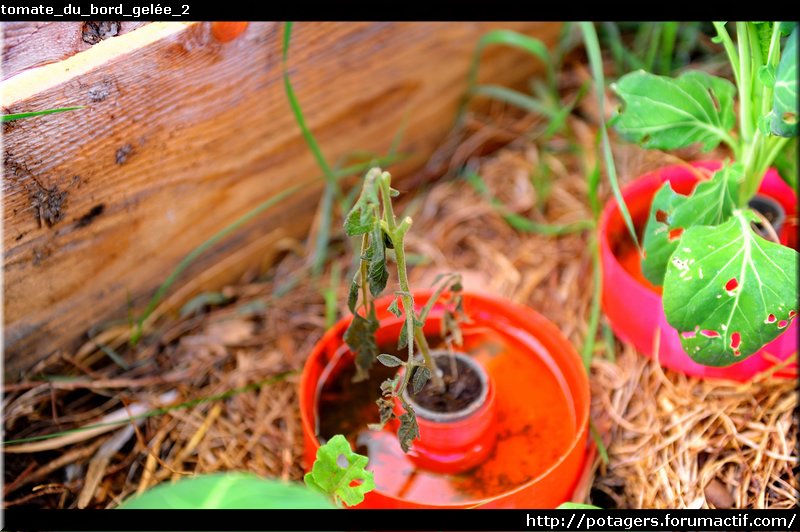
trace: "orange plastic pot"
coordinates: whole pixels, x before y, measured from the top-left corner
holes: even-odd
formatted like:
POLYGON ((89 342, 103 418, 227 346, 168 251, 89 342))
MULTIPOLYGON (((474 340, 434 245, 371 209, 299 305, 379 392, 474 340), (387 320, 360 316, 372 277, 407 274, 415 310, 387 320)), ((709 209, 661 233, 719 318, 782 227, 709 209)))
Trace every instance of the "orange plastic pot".
MULTIPOLYGON (((464 341, 463 350, 484 368, 489 377, 495 412, 493 429, 496 439, 486 457, 470 469, 456 473, 448 471, 447 463, 430 465, 403 453, 391 426, 379 431, 362 430, 350 440, 368 448, 369 468, 375 473, 376 487, 357 508, 552 508, 570 499, 579 479, 590 464, 586 456, 590 398, 588 378, 579 355, 555 326, 532 309, 486 295, 464 294, 464 309, 470 321, 462 326, 464 341)), ((350 322, 348 316, 331 328, 315 346, 304 367, 300 385, 300 404, 304 436, 306 469, 312 465, 319 445, 320 407, 326 384, 352 368, 353 358, 342 337, 350 322)), ((386 310, 392 300, 391 296, 377 301, 376 308, 381 325, 375 337, 379 345, 395 345, 403 322, 386 310)), ((422 422, 419 447, 429 449, 448 439, 446 427, 438 427, 439 433, 429 431, 422 422)), ((426 322, 424 333, 430 339, 436 339, 441 325, 442 307, 435 305, 426 322)), ((453 442, 470 442, 455 422, 450 428, 453 442)), ((415 293, 415 304, 420 308, 426 304, 431 293, 415 293)), ((427 458, 436 460, 435 453, 428 453, 427 458)), ((377 409, 367 403, 363 409, 377 409)))
MULTIPOLYGON (((632 244, 628 231, 616 202, 612 200, 606 205, 601 218, 600 231, 603 289, 602 307, 616 335, 621 339, 632 344, 642 354, 653 358, 657 339, 659 363, 663 366, 695 377, 748 381, 758 374, 784 361, 797 351, 798 325, 794 320, 784 333, 768 344, 759 352, 738 363, 725 367, 710 367, 694 362, 684 351, 680 342, 679 333, 666 322, 661 297, 661 287, 653 286, 642 274, 639 254, 632 244)), ((642 176, 621 191, 636 227, 641 230, 646 223, 653 197, 665 181, 669 181, 676 192, 689 195, 698 183, 698 174, 685 166, 677 165, 662 168, 642 176)), ((779 202, 787 215, 779 236, 781 243, 797 249, 797 233, 796 194, 779 176, 775 170, 770 169, 762 182, 758 192, 779 202)), ((778 377, 797 378, 797 361, 774 373, 778 377)), ((692 164, 698 169, 715 170, 721 166, 721 161, 701 161, 692 164)))

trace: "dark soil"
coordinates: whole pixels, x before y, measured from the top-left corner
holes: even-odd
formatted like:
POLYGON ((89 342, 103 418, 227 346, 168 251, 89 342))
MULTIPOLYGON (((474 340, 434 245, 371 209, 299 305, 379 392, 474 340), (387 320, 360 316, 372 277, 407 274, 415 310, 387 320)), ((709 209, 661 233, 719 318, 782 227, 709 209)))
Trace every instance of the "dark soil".
POLYGON ((479 376, 472 367, 468 365, 460 359, 447 356, 439 356, 435 358, 437 366, 444 372, 443 378, 445 385, 445 393, 437 393, 434 389, 431 379, 419 393, 413 396, 414 402, 431 411, 446 413, 455 412, 465 408, 478 399, 482 391, 482 384, 479 376), (453 371, 455 365, 455 374, 453 371))
MULTIPOLYGON (((776 233, 780 231, 785 215, 782 211, 781 205, 770 198, 762 196, 757 196, 749 201, 749 206, 759 212, 773 227, 776 233)), ((755 223, 756 230, 761 235, 767 237, 769 234, 761 223, 755 223)))

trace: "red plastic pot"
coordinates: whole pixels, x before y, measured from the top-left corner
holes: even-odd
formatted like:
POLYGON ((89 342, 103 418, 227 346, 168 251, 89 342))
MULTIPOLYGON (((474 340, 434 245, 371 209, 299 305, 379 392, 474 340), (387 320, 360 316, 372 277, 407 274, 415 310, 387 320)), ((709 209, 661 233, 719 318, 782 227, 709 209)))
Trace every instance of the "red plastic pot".
MULTIPOLYGON (((632 344, 638 351, 649 357, 653 356, 657 337, 659 346, 658 359, 662 366, 693 376, 745 381, 785 360, 797 351, 798 326, 796 320, 782 334, 757 353, 738 363, 725 367, 704 366, 692 360, 683 350, 677 331, 667 323, 662 304, 661 287, 655 287, 642 275, 639 256, 633 245, 616 202, 612 200, 606 206, 601 216, 600 236, 603 288, 603 309, 616 335, 621 339, 632 344)), ((644 175, 623 189, 622 194, 636 227, 641 229, 645 225, 653 197, 664 181, 669 181, 676 192, 689 195, 698 182, 697 172, 682 165, 665 167, 644 175)), ((767 172, 758 192, 780 202, 786 212, 786 220, 779 236, 782 243, 797 249, 796 193, 779 176, 773 168, 767 172)), ((721 161, 701 161, 691 164, 697 169, 713 171, 721 166, 721 161)), ((776 372, 776 376, 793 378, 797 377, 797 363, 795 362, 776 372)))
MULTIPOLYGON (((493 450, 497 434, 495 388, 482 366, 470 357, 456 352, 455 357, 460 357, 477 372, 484 386, 477 400, 460 411, 448 413, 435 412, 417 404, 413 396, 406 391, 405 398, 414 408, 421 434, 426 434, 424 439, 415 441, 414 445, 408 454, 414 463, 426 470, 450 474, 460 473, 470 469, 483 462, 493 450)), ((403 410, 398 396, 395 401, 397 416, 401 415, 403 410)), ((450 356, 446 350, 430 353, 434 358, 441 355, 450 356)), ((399 422, 396 418, 393 422, 393 432, 399 428, 399 422)))
MULTIPOLYGON (((471 322, 462 326, 464 344, 462 349, 484 368, 491 382, 495 415, 493 420, 496 442, 488 455, 475 468, 455 474, 447 472, 447 464, 427 465, 401 451, 392 427, 388 426, 382 431, 361 431, 355 439, 368 438, 369 469, 374 471, 377 486, 357 508, 552 508, 570 499, 581 475, 591 464, 587 457, 587 439, 590 398, 588 378, 579 355, 556 327, 531 309, 486 295, 464 294, 464 309, 471 322)), ((300 385, 300 404, 304 435, 306 469, 313 463, 318 447, 319 410, 326 384, 353 365, 353 356, 341 338, 350 322, 348 316, 331 328, 315 346, 304 367, 300 385)), ((391 296, 375 302, 381 326, 376 335, 378 345, 396 343, 403 322, 386 310, 392 300, 391 296)), ((442 307, 436 304, 427 319, 424 332, 431 340, 437 336, 441 325, 442 307)), ((448 440, 446 431, 431 432, 420 422, 421 448, 448 440)), ((460 431, 457 422, 452 425, 452 442, 470 443, 474 439, 460 431)), ((426 304, 430 292, 415 294, 415 304, 420 308, 426 304)), ((435 453, 428 453, 425 459, 436 459, 435 453)), ((367 404, 364 408, 376 411, 376 406, 367 404)))

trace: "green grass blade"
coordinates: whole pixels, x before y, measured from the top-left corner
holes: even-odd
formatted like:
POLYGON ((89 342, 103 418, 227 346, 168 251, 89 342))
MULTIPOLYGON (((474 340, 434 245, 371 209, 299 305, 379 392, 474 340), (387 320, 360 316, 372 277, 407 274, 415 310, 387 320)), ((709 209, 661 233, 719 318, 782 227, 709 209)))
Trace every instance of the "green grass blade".
POLYGON ((285 189, 255 207, 218 232, 195 248, 185 256, 159 287, 146 308, 136 321, 136 326, 132 332, 131 341, 132 346, 136 344, 141 335, 143 322, 150 316, 177 279, 198 257, 217 243, 254 218, 281 202, 301 189, 303 185, 298 184, 285 189))
POLYGON ((250 384, 211 396, 198 398, 175 405, 154 409, 139 415, 109 422, 98 423, 64 431, 25 438, 3 441, 0 445, 14 445, 50 439, 101 427, 122 425, 135 420, 148 418, 180 409, 189 408, 205 403, 226 400, 239 394, 258 390, 262 387, 282 382, 291 376, 299 374, 301 370, 293 370, 280 373, 250 384))
POLYGON ((283 72, 284 89, 296 122, 307 144, 323 174, 326 181, 326 185, 322 199, 322 215, 317 234, 317 240, 313 251, 314 255, 312 270, 312 275, 316 278, 321 272, 323 266, 326 262, 330 238, 330 230, 333 213, 333 207, 334 197, 342 195, 332 169, 323 153, 319 144, 307 124, 302 109, 291 82, 288 70, 288 53, 291 40, 292 22, 285 22, 284 29, 282 64, 283 72))
POLYGON ((516 48, 527 52, 541 60, 545 66, 548 83, 551 87, 555 84, 555 70, 549 50, 543 42, 537 39, 512 30, 506 30, 500 29, 490 31, 481 37, 475 50, 470 68, 468 82, 470 88, 474 87, 477 82, 477 77, 481 55, 485 48, 491 45, 504 45, 516 48))
POLYGON ((21 119, 31 117, 53 114, 75 110, 83 109, 86 107, 80 106, 71 107, 61 108, 39 111, 2 115, 2 122, 7 122, 21 119))
POLYGON ((597 94, 601 126, 603 152, 610 184, 619 208, 636 248, 642 252, 629 210, 622 196, 617 177, 615 164, 608 134, 604 108, 605 94, 605 81, 599 44, 593 24, 588 22, 580 22, 584 39, 597 94))
POLYGON ((293 21, 287 21, 284 25, 284 31, 282 45, 282 58, 283 62, 286 62, 288 58, 288 54, 291 40, 291 35, 293 27, 293 21))
POLYGON ((509 212, 505 206, 501 201, 490 194, 481 176, 473 171, 467 171, 463 175, 467 182, 481 195, 488 201, 510 226, 519 231, 555 236, 573 233, 583 231, 594 227, 594 223, 590 220, 582 220, 568 224, 545 224, 536 222, 518 214, 509 212))
POLYGON ((648 23, 651 27, 648 39, 648 45, 644 60, 644 67, 647 72, 655 72, 655 62, 661 38, 660 38, 663 26, 658 22, 654 22, 652 23, 648 23))
POLYGON ((567 105, 560 108, 552 118, 542 135, 542 140, 547 140, 557 133, 563 130, 566 125, 568 118, 577 104, 579 103, 589 89, 590 85, 588 81, 586 83, 582 84, 572 102, 567 105))
POLYGON ((603 32, 604 41, 610 51, 615 64, 617 76, 625 72, 625 67, 624 46, 617 23, 613 22, 602 22, 601 25, 603 32))
POLYGON ((658 64, 660 74, 665 75, 670 75, 672 70, 672 59, 675 52, 675 47, 679 26, 679 22, 664 22, 659 52, 660 56, 658 64))
POLYGON ((471 91, 471 95, 482 95, 502 101, 518 107, 527 111, 542 115, 552 119, 556 117, 556 113, 538 100, 518 91, 504 87, 495 85, 481 85, 474 87, 471 91))
POLYGON ((600 262, 600 249, 597 237, 591 238, 592 258, 593 280, 593 292, 590 310, 590 314, 586 336, 582 350, 582 358, 585 368, 588 372, 591 364, 598 331, 601 307, 602 291, 602 282, 600 262))
POLYGON ((598 157, 595 161, 594 166, 587 176, 587 192, 589 203, 593 213, 593 215, 596 220, 599 218, 602 208, 599 200, 598 191, 601 175, 600 158, 598 157))
POLYGON ((606 356, 610 362, 615 363, 616 361, 615 343, 615 339, 614 334, 612 328, 608 324, 604 322, 602 327, 603 337, 605 345, 606 351, 606 356))
POLYGON ((317 228, 316 241, 314 247, 311 271, 312 275, 316 280, 322 272, 327 259, 328 251, 330 240, 330 232, 332 223, 334 199, 336 195, 338 187, 335 183, 326 182, 321 201, 321 215, 319 224, 317 228))
POLYGON ((609 458, 607 449, 599 433, 591 420, 590 421, 590 434, 593 440, 597 447, 600 456, 602 461, 606 466, 609 462, 609 458))
POLYGON ((480 38, 473 54, 468 75, 467 90, 459 106, 456 116, 456 124, 462 123, 465 114, 467 105, 476 88, 481 55, 485 48, 492 45, 505 45, 525 51, 539 59, 544 63, 548 85, 552 93, 557 97, 557 89, 555 69, 549 50, 543 42, 535 38, 510 30, 500 30, 489 31, 480 38))
MULTIPOLYGON (((142 315, 136 319, 137 325, 131 336, 131 343, 135 345, 141 334, 141 327, 144 321, 149 317, 180 275, 197 257, 221 240, 251 220, 292 195, 303 187, 301 185, 296 185, 281 192, 256 206, 194 249, 181 261, 157 290, 142 315)), ((375 165, 386 166, 402 159, 405 155, 401 154, 390 157, 386 157, 373 161, 348 166, 335 174, 336 180, 347 176, 362 173, 375 165)))
POLYGON ((341 281, 341 266, 339 262, 333 262, 330 278, 330 285, 323 290, 323 298, 325 302, 325 317, 326 329, 330 329, 334 325, 338 318, 337 301, 338 288, 341 281))

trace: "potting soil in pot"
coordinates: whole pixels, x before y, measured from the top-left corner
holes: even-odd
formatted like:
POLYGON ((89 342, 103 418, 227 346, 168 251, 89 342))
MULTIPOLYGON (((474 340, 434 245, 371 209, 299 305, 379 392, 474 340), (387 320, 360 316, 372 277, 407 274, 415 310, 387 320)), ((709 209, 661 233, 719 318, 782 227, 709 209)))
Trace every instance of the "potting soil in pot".
MULTIPOLYGON (((371 431, 366 426, 379 420, 375 401, 378 397, 380 383, 397 369, 375 365, 368 381, 353 384, 354 367, 349 357, 334 358, 334 365, 322 386, 319 403, 319 438, 327 439, 338 433, 344 433, 358 452, 369 457, 378 490, 405 500, 428 504, 445 504, 486 499, 508 492, 546 472, 572 443, 576 436, 578 422, 565 380, 554 361, 535 339, 518 330, 504 332, 478 327, 464 327, 464 349, 484 366, 497 389, 497 442, 494 450, 483 464, 463 473, 454 475, 435 473, 418 468, 401 450, 396 436, 391 430, 371 431), (538 346, 536 356, 531 356, 531 346, 538 346)), ((403 356, 394 347, 383 345, 381 351, 403 356)), ((433 340, 430 347, 443 347, 440 342, 433 340)))

